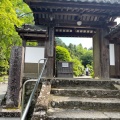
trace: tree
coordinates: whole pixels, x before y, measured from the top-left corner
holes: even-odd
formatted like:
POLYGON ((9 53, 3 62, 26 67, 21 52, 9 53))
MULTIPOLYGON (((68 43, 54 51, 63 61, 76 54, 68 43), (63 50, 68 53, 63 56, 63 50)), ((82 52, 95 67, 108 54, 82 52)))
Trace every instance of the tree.
POLYGON ((0 69, 0 73, 3 69, 6 69, 6 64, 7 66, 9 61, 10 55, 10 53, 12 46, 17 45, 21 45, 21 39, 17 32, 16 33, 15 26, 21 26, 22 24, 29 23, 33 23, 33 18, 32 14, 26 14, 28 15, 24 14, 32 11, 27 6, 26 4, 21 1, 23 0, 1 0, 0 3, 0 24, 1 22, 0 27, 0 67, 1 69, 2 67, 2 70, 0 69))
POLYGON ((71 42, 68 46, 68 49, 72 58, 74 58, 74 46, 71 42))
POLYGON ((81 60, 81 56, 83 55, 85 50, 82 45, 83 44, 80 44, 76 46, 76 50, 77 48, 76 53, 77 55, 79 60, 81 60))
POLYGON ((13 6, 15 10, 18 17, 18 19, 20 19, 23 23, 28 24, 34 24, 34 20, 33 13, 27 4, 22 1, 24 0, 11 0, 13 6))
POLYGON ((85 53, 81 56, 82 64, 86 67, 87 64, 91 65, 93 61, 93 51, 91 50, 87 50, 83 52, 85 53))
POLYGON ((56 45, 59 46, 66 48, 67 48, 66 44, 59 38, 57 37, 55 38, 56 42, 56 45))
POLYGON ((56 46, 56 60, 59 61, 67 61, 67 62, 71 61, 71 59, 69 51, 65 48, 60 46, 56 46))
POLYGON ((13 7, 12 3, 8 0, 1 0, 0 5, 0 24, 1 22, 0 27, 0 64, 1 62, 0 66, 2 69, 0 72, 2 71, 3 74, 3 69, 7 69, 6 68, 6 65, 8 65, 6 61, 7 60, 8 60, 10 53, 10 49, 12 45, 13 44, 14 44, 16 39, 14 39, 12 38, 18 34, 15 31, 15 27, 13 26, 17 25, 15 26, 19 26, 23 23, 17 18, 17 15, 13 7), (5 68, 4 67, 5 65, 5 68))

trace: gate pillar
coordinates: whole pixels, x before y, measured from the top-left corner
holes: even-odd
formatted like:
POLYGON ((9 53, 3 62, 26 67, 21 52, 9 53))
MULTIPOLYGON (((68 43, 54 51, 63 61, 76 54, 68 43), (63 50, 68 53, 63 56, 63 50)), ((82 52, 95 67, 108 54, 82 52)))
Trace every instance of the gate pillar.
POLYGON ((54 75, 54 55, 55 57, 54 52, 54 39, 55 41, 54 32, 54 27, 49 27, 48 30, 49 34, 48 32, 49 35, 48 39, 50 40, 46 41, 45 48, 46 52, 45 57, 48 58, 47 65, 46 64, 46 68, 47 74, 46 72, 46 77, 53 77, 54 75))
POLYGON ((104 79, 109 79, 109 64, 110 66, 109 61, 109 39, 108 41, 105 37, 106 34, 107 36, 108 30, 106 29, 99 29, 96 34, 93 38, 93 48, 94 64, 94 69, 95 77, 96 77, 104 79))

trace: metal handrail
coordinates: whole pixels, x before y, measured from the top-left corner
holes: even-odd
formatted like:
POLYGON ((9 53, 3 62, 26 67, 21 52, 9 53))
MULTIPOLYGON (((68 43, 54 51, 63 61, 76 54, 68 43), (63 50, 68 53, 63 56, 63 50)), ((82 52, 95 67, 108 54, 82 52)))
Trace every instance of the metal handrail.
POLYGON ((24 99, 25 95, 25 88, 27 83, 30 82, 36 82, 38 80, 36 79, 37 80, 33 79, 35 80, 31 79, 33 80, 28 80, 24 82, 23 86, 22 97, 22 101, 21 110, 21 114, 23 114, 24 106, 24 101, 25 97, 24 99))
MULTIPOLYGON (((42 76, 44 70, 48 59, 46 58, 45 58, 41 60, 45 60, 43 67, 37 81, 36 82, 36 83, 32 92, 29 99, 25 109, 22 115, 21 120, 25 120, 25 118, 29 109, 29 108, 31 104, 31 102, 36 91, 42 76)), ((25 86, 27 82, 27 80, 24 84, 24 88, 25 86)), ((23 107, 24 105, 23 106, 24 103, 24 99, 22 102, 23 107)), ((22 109, 23 111, 23 108, 22 109)))
POLYGON ((45 60, 44 59, 40 59, 38 62, 38 78, 39 76, 39 64, 41 60, 45 60))

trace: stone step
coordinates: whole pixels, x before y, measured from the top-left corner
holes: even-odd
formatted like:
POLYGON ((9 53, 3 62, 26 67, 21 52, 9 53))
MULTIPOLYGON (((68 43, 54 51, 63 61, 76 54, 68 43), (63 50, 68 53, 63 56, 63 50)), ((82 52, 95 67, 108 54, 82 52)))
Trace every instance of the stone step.
POLYGON ((20 120, 20 118, 7 117, 6 118, 2 117, 1 116, 0 120, 20 120))
POLYGON ((113 85, 115 82, 116 81, 106 80, 100 80, 88 79, 84 80, 80 79, 53 79, 52 82, 52 88, 63 87, 78 87, 82 86, 87 87, 93 86, 94 87, 98 87, 102 86, 103 88, 116 89, 118 89, 113 85))
MULTIPOLYGON (((6 118, 6 119, 7 120, 7 118, 20 118, 21 114, 21 110, 20 109, 16 109, 8 108, 9 109, 5 108, 7 109, 3 108, 0 110, 0 118, 1 118, 3 118, 1 117, 6 118)), ((2 119, 0 119, 0 120, 1 120, 2 119)))
POLYGON ((49 109, 47 115, 48 113, 47 118, 47 120, 120 120, 120 113, 118 112, 105 112, 97 111, 89 110, 85 110, 75 109, 77 110, 71 109, 60 109, 56 108, 58 109, 49 109))
POLYGON ((99 87, 100 88, 90 87, 62 87, 58 88, 52 88, 51 90, 51 94, 53 94, 59 96, 70 96, 74 97, 72 96, 83 97, 91 97, 98 98, 96 97, 101 98, 99 97, 104 98, 120 98, 120 91, 118 90, 113 90, 101 88, 99 87))
POLYGON ((116 98, 91 98, 75 97, 71 97, 55 96, 51 96, 51 101, 50 103, 51 107, 56 108, 73 109, 77 109, 79 108, 85 110, 91 109, 96 110, 111 111, 120 111, 120 99, 116 98))

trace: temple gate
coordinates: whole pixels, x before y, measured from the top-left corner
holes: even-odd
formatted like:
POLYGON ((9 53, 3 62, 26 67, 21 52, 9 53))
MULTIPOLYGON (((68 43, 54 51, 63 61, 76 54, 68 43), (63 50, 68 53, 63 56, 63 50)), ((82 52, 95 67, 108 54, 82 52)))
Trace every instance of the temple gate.
MULTIPOLYGON (((99 0, 88 1, 78 0, 56 0, 58 1, 50 0, 44 0, 46 1, 38 0, 33 0, 35 1, 29 0, 24 0, 30 7, 33 12, 35 20, 35 24, 38 25, 46 26, 48 29, 48 45, 47 56, 49 56, 49 58, 48 62, 52 63, 53 64, 48 64, 48 68, 53 68, 54 64, 54 37, 58 37, 56 36, 63 37, 93 37, 94 55, 94 67, 95 77, 109 79, 110 75, 109 74, 109 40, 105 38, 105 37, 113 26, 117 25, 115 24, 117 23, 113 21, 120 15, 119 8, 120 10, 120 2, 117 0, 105 0, 107 1, 99 0)), ((54 76, 54 73, 51 69, 48 74, 48 76, 54 76)))

